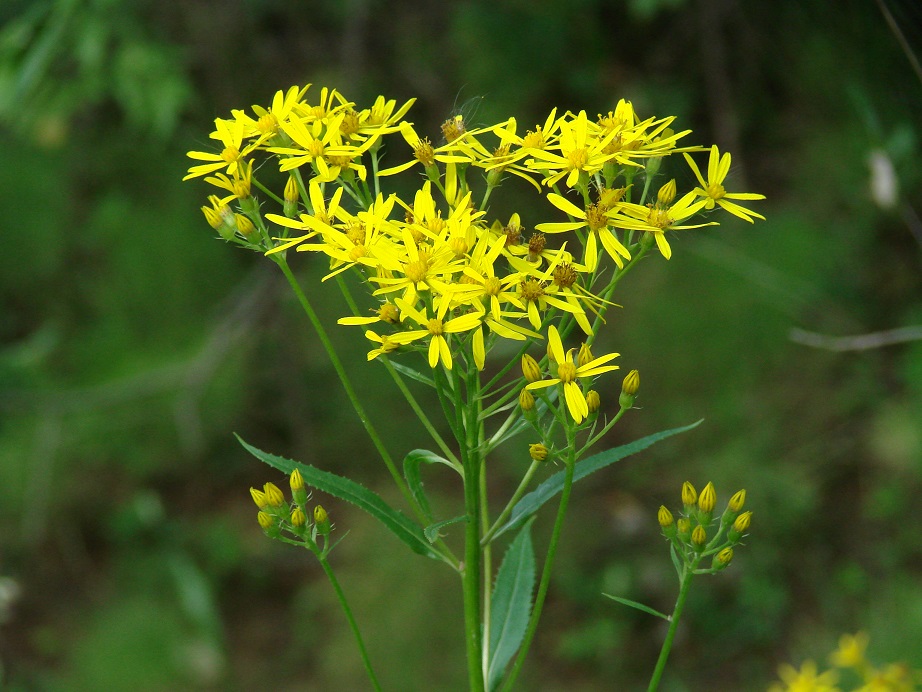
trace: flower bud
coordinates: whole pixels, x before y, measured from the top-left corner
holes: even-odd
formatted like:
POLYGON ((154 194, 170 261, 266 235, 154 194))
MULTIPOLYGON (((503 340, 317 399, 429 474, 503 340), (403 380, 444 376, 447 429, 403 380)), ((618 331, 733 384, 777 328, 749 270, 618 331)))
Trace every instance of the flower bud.
POLYGON ((707 536, 705 528, 699 524, 693 530, 691 536, 692 543, 697 550, 702 550, 707 542, 707 536))
POLYGON ((735 513, 740 512, 744 504, 746 496, 746 492, 744 488, 732 496, 728 504, 728 509, 735 513))
POLYGON ((691 521, 686 517, 681 517, 676 523, 676 525, 679 536, 683 541, 688 542, 691 535, 691 521))
POLYGON ((298 529, 304 528, 304 526, 307 522, 307 518, 304 513, 304 510, 299 507, 295 507, 291 512, 289 519, 291 521, 291 525, 298 529))
POLYGON ((269 482, 264 485, 264 492, 268 506, 275 508, 281 507, 284 503, 284 496, 282 492, 275 484, 269 482))
POLYGON ((320 505, 316 505, 313 511, 315 525, 318 533, 324 536, 330 535, 331 527, 331 522, 325 509, 320 505))
POLYGON ((286 217, 293 218, 297 217, 298 209, 299 193, 296 179, 294 175, 290 175, 284 189, 284 200, 283 211, 286 217))
POLYGON ((722 569, 727 567, 730 563, 733 557, 733 548, 727 547, 722 550, 715 556, 710 569, 722 569))
POLYGON ((519 398, 519 404, 522 410, 527 413, 533 411, 535 407, 535 399, 529 390, 523 388, 520 393, 519 398))
POLYGON ((657 194, 657 198, 659 203, 664 206, 667 206, 672 203, 676 196, 677 189, 675 180, 673 179, 660 188, 657 194))
POLYGON ((742 536, 749 529, 752 513, 751 511, 746 511, 739 515, 734 522, 728 534, 728 539, 734 542, 739 540, 742 536))
POLYGON ((686 481, 683 484, 681 492, 682 501, 685 506, 687 511, 689 511, 697 504, 697 492, 694 487, 690 482, 686 481))
POLYGON ((596 413, 599 409, 601 404, 599 393, 595 390, 589 390, 586 394, 586 399, 588 410, 590 414, 596 413))
POLYGON ((261 509, 265 508, 268 504, 268 500, 264 492, 251 487, 250 492, 251 496, 258 507, 261 509))
POLYGON ((658 511, 657 518, 659 525, 664 529, 674 524, 674 517, 668 508, 663 505, 661 505, 658 511))
POLYGON ((629 372, 623 381, 621 394, 619 398, 619 406, 623 409, 629 409, 633 407, 636 395, 639 389, 640 382, 639 371, 635 369, 629 372))
POLYGON ((582 367, 590 362, 594 359, 589 346, 585 343, 586 342, 582 343, 578 354, 577 363, 578 367, 582 367))
POLYGON ((302 475, 298 469, 294 469, 290 476, 290 485, 292 492, 292 497, 297 504, 302 505, 306 502, 307 496, 302 475))
POLYGON ((263 511, 259 511, 257 515, 257 520, 259 524, 264 531, 270 530, 275 524, 275 519, 268 513, 263 511))
POLYGON ((527 382, 532 383, 537 381, 542 378, 540 366, 534 358, 528 354, 524 354, 521 361, 523 374, 527 382))
POLYGON ((547 459, 549 451, 545 445, 540 443, 529 444, 529 454, 534 461, 543 462, 547 459))
POLYGON ((246 238, 249 239, 256 230, 252 221, 247 217, 238 213, 234 215, 236 223, 237 231, 246 238))
POLYGON ((698 498, 698 509, 706 515, 710 515, 713 511, 716 504, 716 492, 712 482, 709 482, 702 491, 698 498))

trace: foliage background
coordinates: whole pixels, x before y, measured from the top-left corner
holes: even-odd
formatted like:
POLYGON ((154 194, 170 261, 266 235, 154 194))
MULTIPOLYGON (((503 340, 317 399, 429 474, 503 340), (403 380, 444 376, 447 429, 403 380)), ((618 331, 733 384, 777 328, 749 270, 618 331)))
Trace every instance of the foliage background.
MULTIPOLYGON (((311 331, 269 263, 217 242, 199 213, 206 186, 180 183, 189 149, 202 149, 215 116, 270 99, 275 90, 306 82, 336 86, 357 101, 418 96, 411 118, 428 133, 460 106, 483 123, 514 114, 524 126, 541 121, 552 106, 599 113, 628 97, 642 115, 675 114, 696 140, 733 151, 735 188, 766 193, 764 224, 727 223, 677 238, 672 261, 648 261, 623 288, 606 339, 643 378, 639 410, 618 425, 609 445, 705 417, 706 424, 578 486, 544 620, 522 689, 633 689, 645 684, 664 632, 659 623, 601 597, 603 590, 669 610, 677 587, 654 517, 659 504, 678 506, 681 481, 715 482, 721 502, 742 486, 755 513, 752 537, 727 573, 696 583, 667 675, 666 689, 760 689, 773 679, 778 662, 825 657, 843 632, 870 631, 872 659, 922 665, 922 552, 917 533, 922 470, 922 342, 840 352, 798 344, 793 328, 839 337, 917 325, 922 321, 922 175, 919 137, 922 84, 876 3, 754 0, 477 0, 461 3, 355 0, 289 1, 10 0, 0 6, 0 470, 0 683, 10 690, 235 689, 362 689, 362 669, 322 574, 311 558, 262 537, 246 488, 276 478, 235 444, 231 431, 268 450, 351 475, 385 495, 390 487, 311 331), (888 207, 870 195, 872 151, 892 161, 900 194, 888 207)), ((464 677, 458 585, 448 570, 430 569, 352 507, 326 499, 334 521, 349 537, 333 555, 387 689, 462 689, 464 677)), ((408 412, 398 406, 352 330, 334 332, 396 455, 425 443, 408 412)), ((885 3, 916 55, 922 55, 922 8, 910 0, 885 3)), ((342 313, 336 295, 317 282, 323 268, 295 258, 329 320, 342 313)), ((514 482, 523 462, 513 455, 497 460, 498 490, 514 482)), ((433 493, 446 497, 456 489, 432 479, 433 493)))

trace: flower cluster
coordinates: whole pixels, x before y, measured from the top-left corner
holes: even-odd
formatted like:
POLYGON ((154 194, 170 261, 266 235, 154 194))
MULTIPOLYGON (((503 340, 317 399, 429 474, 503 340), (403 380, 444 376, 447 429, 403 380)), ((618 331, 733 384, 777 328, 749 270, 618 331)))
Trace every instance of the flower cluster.
POLYGON ((769 692, 793 692, 809 690, 813 692, 840 692, 843 688, 863 692, 879 691, 898 692, 913 692, 922 682, 922 671, 911 669, 906 663, 892 663, 877 667, 867 657, 866 652, 870 637, 864 631, 854 635, 846 634, 841 636, 838 647, 829 657, 831 669, 820 672, 816 663, 812 660, 805 661, 799 670, 788 664, 784 664, 778 669, 781 682, 773 683, 769 688, 769 692), (849 682, 848 687, 839 687, 840 682, 849 682))
POLYGON ((677 521, 670 510, 664 506, 659 507, 657 518, 664 536, 670 541, 674 562, 680 572, 687 569, 694 573, 714 573, 727 567, 733 558, 734 548, 747 533, 752 517, 752 511, 742 511, 746 495, 745 490, 740 490, 731 497, 725 510, 718 518, 713 515, 717 500, 715 487, 709 482, 699 495, 693 485, 687 481, 683 484, 681 494, 684 509, 677 521), (698 569, 702 560, 709 556, 713 558, 709 567, 698 569))
MULTIPOLYGON (((399 105, 382 97, 363 110, 337 91, 323 88, 317 100, 306 100, 307 86, 276 93, 271 106, 232 111, 230 119, 217 118, 211 138, 221 147, 220 152, 188 152, 197 162, 185 178, 201 177, 218 189, 202 212, 222 238, 273 255, 291 250, 321 253, 330 261, 326 279, 354 269, 370 289, 371 313, 346 316, 339 323, 362 326, 372 347, 368 359, 411 349, 426 352, 429 366, 451 369, 458 357, 483 370, 489 350, 500 340, 524 341, 543 338, 554 321, 558 368, 566 361, 560 341, 577 326, 591 339, 610 303, 609 298, 621 273, 655 244, 665 258, 671 257, 670 232, 716 223, 691 219, 718 207, 748 221, 762 216, 728 200, 756 200, 763 195, 727 192, 723 187, 731 159, 711 146, 706 181, 689 153, 707 149, 678 144, 690 131, 672 131, 673 117, 641 119, 627 100, 594 120, 580 113, 551 111, 543 123, 521 134, 515 118, 472 130, 459 114, 442 125, 443 141, 436 146, 404 119, 414 100, 399 105), (525 219, 525 211, 498 220, 487 205, 494 190, 509 176, 527 181, 547 202, 543 218, 525 219), (683 167, 688 166, 701 185, 679 196, 675 180, 658 181, 664 160, 676 153, 683 167), (425 176, 411 199, 381 192, 382 181, 415 167, 425 176), (387 153, 407 159, 386 169, 380 167, 388 134, 394 136, 387 153), (255 175, 277 178, 279 196, 255 175), (268 198, 280 205, 276 213, 262 211, 268 198), (468 179, 478 172, 482 181, 477 190, 468 179), (263 166, 266 157, 277 165, 263 166), (562 240, 554 247, 548 237, 562 240)), ((561 377, 574 420, 588 413, 571 380, 561 377)), ((583 378, 593 367, 573 375, 583 378)))

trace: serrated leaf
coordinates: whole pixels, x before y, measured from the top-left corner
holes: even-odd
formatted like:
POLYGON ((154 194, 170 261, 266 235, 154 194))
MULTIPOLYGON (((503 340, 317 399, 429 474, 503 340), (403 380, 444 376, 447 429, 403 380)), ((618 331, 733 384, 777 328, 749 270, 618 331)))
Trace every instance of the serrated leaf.
POLYGON ((439 537, 439 533, 440 529, 446 526, 466 521, 467 517, 465 514, 457 517, 437 522, 424 528, 424 535, 430 543, 434 543, 439 537))
POLYGON ((603 593, 602 595, 618 602, 646 613, 659 617, 669 621, 670 617, 654 609, 635 601, 603 593))
POLYGON ((423 489, 423 484, 420 474, 420 467, 422 463, 439 463, 447 465, 454 470, 454 466, 446 459, 429 450, 417 449, 407 454, 403 462, 404 474, 413 497, 428 522, 432 523, 433 519, 430 505, 423 489))
POLYGON ((507 665, 518 650, 526 631, 531 611, 536 572, 534 552, 530 536, 530 521, 523 528, 507 550, 497 576, 491 603, 489 658, 487 675, 488 689, 492 691, 498 688, 507 665))
MULTIPOLYGON (((598 453, 577 463, 574 470, 573 483, 620 460, 643 450, 657 442, 677 434, 691 430, 701 423, 703 419, 689 425, 656 433, 627 444, 598 453)), ((544 504, 563 490, 565 471, 560 471, 546 480, 533 491, 522 497, 512 510, 509 521, 495 533, 494 538, 521 525, 544 504)))
POLYGON ((438 560, 442 559, 440 555, 432 549, 420 526, 401 512, 389 506, 379 495, 350 479, 318 469, 312 466, 267 453, 246 443, 239 435, 235 435, 243 447, 255 457, 270 466, 289 475, 296 467, 300 472, 306 485, 346 501, 362 509, 378 520, 416 553, 438 560))

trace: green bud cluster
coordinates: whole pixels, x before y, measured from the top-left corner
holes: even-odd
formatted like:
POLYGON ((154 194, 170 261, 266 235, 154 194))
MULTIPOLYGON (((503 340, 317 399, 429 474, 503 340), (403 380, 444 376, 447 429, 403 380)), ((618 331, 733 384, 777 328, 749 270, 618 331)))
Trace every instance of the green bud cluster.
POLYGON ((746 495, 745 490, 740 490, 732 496, 725 510, 717 517, 713 517, 717 503, 717 495, 713 484, 709 482, 699 493, 691 483, 686 481, 681 490, 683 510, 677 520, 667 506, 660 506, 657 515, 657 520, 664 536, 669 541, 674 563, 680 574, 685 570, 690 570, 694 573, 715 573, 727 567, 733 558, 735 548, 746 535, 751 521, 752 511, 743 511, 746 495), (701 567, 702 562, 708 557, 712 558, 709 567, 701 567))
POLYGON ((302 544, 320 557, 325 557, 332 547, 328 540, 333 527, 326 510, 320 505, 314 506, 312 510, 308 510, 307 505, 310 495, 306 489, 300 470, 296 469, 289 475, 289 483, 291 490, 291 500, 287 501, 282 490, 272 482, 267 482, 262 489, 250 488, 251 497, 258 508, 257 521, 267 536, 291 543, 302 544))

